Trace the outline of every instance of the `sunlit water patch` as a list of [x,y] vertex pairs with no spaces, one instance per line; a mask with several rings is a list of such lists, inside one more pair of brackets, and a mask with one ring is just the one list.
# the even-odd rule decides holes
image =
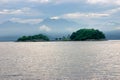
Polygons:
[[27,43],[21,42],[1,42],[0,45],[0,80],[119,80],[120,78],[120,41],[90,41],[86,41],[84,42],[25,42]]

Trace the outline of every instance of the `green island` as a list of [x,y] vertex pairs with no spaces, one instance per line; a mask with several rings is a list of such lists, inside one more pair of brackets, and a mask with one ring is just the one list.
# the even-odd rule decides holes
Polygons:
[[[72,33],[73,34],[66,36],[68,37],[63,36],[62,38],[55,38],[54,42],[55,41],[94,41],[105,40],[106,38],[103,32],[95,29],[81,29],[77,31]],[[37,34],[39,35],[27,36],[23,36],[19,38],[18,38],[17,42],[33,42],[46,41],[50,41],[50,40],[47,36],[42,34]]]
[[72,33],[72,35],[70,37],[71,40],[74,41],[80,41],[93,40],[105,40],[105,36],[104,33],[98,30],[92,29],[81,29],[77,31]]
[[17,39],[19,40],[16,41],[21,42],[21,41],[24,42],[34,42],[45,41],[49,41],[49,38],[46,36],[42,34],[37,34],[39,35],[27,36],[23,36]]

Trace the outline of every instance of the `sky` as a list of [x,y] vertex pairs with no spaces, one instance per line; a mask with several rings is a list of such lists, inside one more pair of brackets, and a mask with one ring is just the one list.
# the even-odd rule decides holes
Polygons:
[[[89,28],[97,28],[105,31],[118,30],[120,29],[120,9],[120,0],[0,0],[0,23],[2,23],[6,21],[10,21],[22,23],[31,23],[36,24],[42,21],[46,18],[56,19],[60,19],[60,18],[77,22],[77,23],[82,24],[88,27]],[[48,31],[51,29],[47,29]],[[45,28],[45,26],[42,27]]]

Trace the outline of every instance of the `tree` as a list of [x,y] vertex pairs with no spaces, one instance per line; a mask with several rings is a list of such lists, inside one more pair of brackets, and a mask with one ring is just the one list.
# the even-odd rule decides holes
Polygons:
[[81,29],[77,31],[72,33],[72,35],[70,37],[71,40],[75,41],[79,41],[82,40],[80,41],[87,40],[96,40],[105,39],[105,35],[103,34],[104,33],[98,30],[92,29]]
[[59,38],[55,38],[56,41],[70,41],[70,35],[66,36],[63,36]]
[[70,40],[70,36],[69,35],[65,37],[65,36],[62,37],[62,41],[69,41]]
[[46,36],[42,34],[37,34],[39,35],[27,36],[23,36],[17,39],[19,40],[16,41],[36,41],[34,42],[39,41],[49,41],[49,38]]

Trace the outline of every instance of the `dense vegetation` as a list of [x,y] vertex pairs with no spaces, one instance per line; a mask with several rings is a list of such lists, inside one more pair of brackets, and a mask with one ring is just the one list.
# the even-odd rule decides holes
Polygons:
[[70,41],[70,35],[66,36],[60,37],[59,38],[55,38],[55,41]]
[[92,29],[81,29],[77,31],[72,33],[72,35],[70,37],[71,40],[74,41],[78,41],[91,40],[98,40],[105,39],[105,35],[103,34],[104,33],[98,30]]
[[42,34],[37,34],[39,35],[29,36],[24,36],[20,37],[17,41],[31,41],[35,42],[40,41],[49,41],[49,38],[46,36]]
[[[104,40],[105,38],[105,37],[104,33],[98,30],[92,29],[81,29],[77,31],[72,33],[72,34],[65,37],[66,36],[64,36],[60,38],[59,36],[59,38],[55,38],[55,41],[78,41],[93,40]],[[41,41],[49,41],[49,38],[46,36],[42,34],[37,34],[39,35],[28,36],[24,36],[20,37],[17,41],[25,41],[23,42],[30,41],[34,42]]]

